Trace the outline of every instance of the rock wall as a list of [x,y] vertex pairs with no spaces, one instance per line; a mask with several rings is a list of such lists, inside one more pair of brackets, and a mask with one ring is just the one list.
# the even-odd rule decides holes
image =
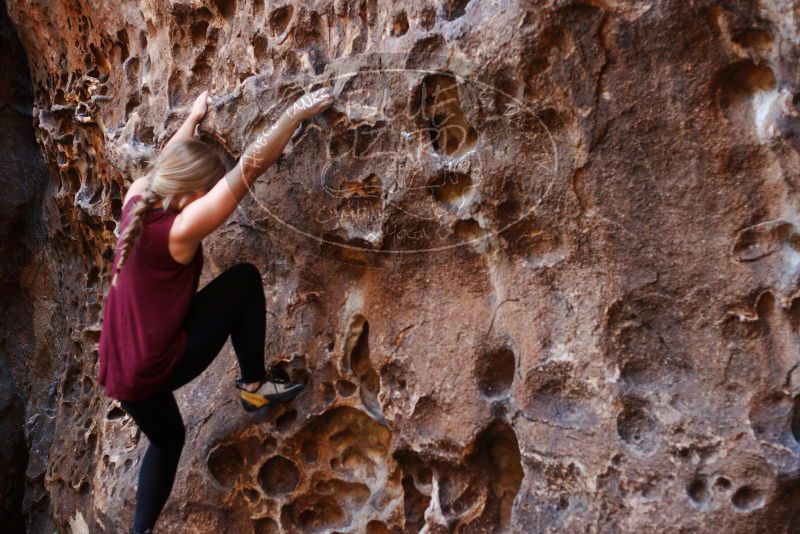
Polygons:
[[[36,181],[21,173],[3,173],[4,202],[23,207],[40,234],[3,233],[2,248],[20,256],[8,278],[2,340],[24,401],[28,458],[23,506],[29,532],[121,532],[132,518],[136,475],[147,440],[96,384],[96,348],[117,220],[126,188],[180,124],[194,96],[209,88],[216,96],[199,135],[232,166],[248,141],[303,92],[329,83],[339,97],[332,109],[300,127],[277,164],[264,174],[229,222],[207,238],[204,283],[238,260],[260,266],[268,298],[267,355],[277,371],[310,384],[296,402],[254,416],[240,410],[232,384],[238,370],[229,344],[204,376],[178,392],[189,436],[175,488],[159,525],[165,532],[800,532],[800,441],[798,180],[800,140],[797,5],[786,1],[445,1],[434,2],[203,0],[9,2],[7,6],[30,62],[35,133],[52,177],[34,198]],[[6,138],[5,149],[21,153],[17,138]]]

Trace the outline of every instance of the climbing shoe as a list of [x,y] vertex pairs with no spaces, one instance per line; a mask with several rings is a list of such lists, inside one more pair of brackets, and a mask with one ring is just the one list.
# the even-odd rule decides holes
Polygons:
[[299,383],[293,383],[280,377],[270,376],[262,381],[257,389],[251,392],[245,388],[244,382],[237,378],[236,387],[241,390],[241,397],[240,401],[244,409],[249,412],[255,411],[264,407],[270,403],[284,403],[290,401],[295,397],[305,388],[305,384]]

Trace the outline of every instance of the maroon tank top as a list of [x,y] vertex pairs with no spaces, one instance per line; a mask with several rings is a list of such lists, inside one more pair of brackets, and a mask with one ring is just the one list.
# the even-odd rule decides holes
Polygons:
[[[197,290],[203,263],[202,243],[189,264],[181,264],[172,257],[168,248],[168,235],[178,210],[157,208],[144,214],[144,226],[119,273],[116,286],[110,286],[105,298],[98,353],[99,359],[98,381],[104,386],[106,396],[122,400],[139,400],[150,396],[169,379],[186,346],[186,331],[182,325],[192,298]],[[120,220],[120,235],[125,229],[133,206],[140,195],[133,195],[123,208]],[[112,278],[117,265],[120,242],[117,241],[113,264]]]

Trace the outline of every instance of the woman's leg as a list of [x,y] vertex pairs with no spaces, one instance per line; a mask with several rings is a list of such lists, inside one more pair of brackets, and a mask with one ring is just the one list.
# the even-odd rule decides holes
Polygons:
[[166,387],[173,390],[191,381],[205,370],[221,350],[229,334],[240,367],[241,379],[247,382],[259,382],[266,376],[265,367],[266,304],[260,273],[252,263],[237,263],[224,271],[195,294],[184,321],[188,334],[187,346],[181,361]]
[[122,407],[133,419],[150,442],[140,466],[136,496],[136,506],[134,532],[144,532],[154,527],[172,489],[178,464],[185,439],[185,428],[175,399],[171,391],[161,391],[146,400],[139,401],[121,402]]
[[229,334],[241,369],[241,378],[247,382],[260,382],[266,375],[264,364],[266,305],[260,274],[255,266],[249,263],[239,263],[230,267],[205,286],[194,296],[184,322],[188,335],[187,347],[175,372],[165,387],[150,398],[142,401],[122,402],[123,407],[150,441],[140,469],[134,532],[143,532],[153,527],[171,491],[178,463],[185,439],[185,429],[172,391],[189,382],[203,372],[221,350]]

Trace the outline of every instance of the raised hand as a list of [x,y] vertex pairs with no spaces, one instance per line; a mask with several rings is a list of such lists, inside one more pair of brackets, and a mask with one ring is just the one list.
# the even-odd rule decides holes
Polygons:
[[205,90],[197,97],[192,105],[190,116],[197,121],[199,121],[203,119],[207,112],[208,106],[211,102],[211,98],[209,95],[209,91]]
[[329,88],[322,88],[310,93],[304,95],[295,102],[286,112],[293,119],[300,121],[313,117],[331,106],[334,100]]

